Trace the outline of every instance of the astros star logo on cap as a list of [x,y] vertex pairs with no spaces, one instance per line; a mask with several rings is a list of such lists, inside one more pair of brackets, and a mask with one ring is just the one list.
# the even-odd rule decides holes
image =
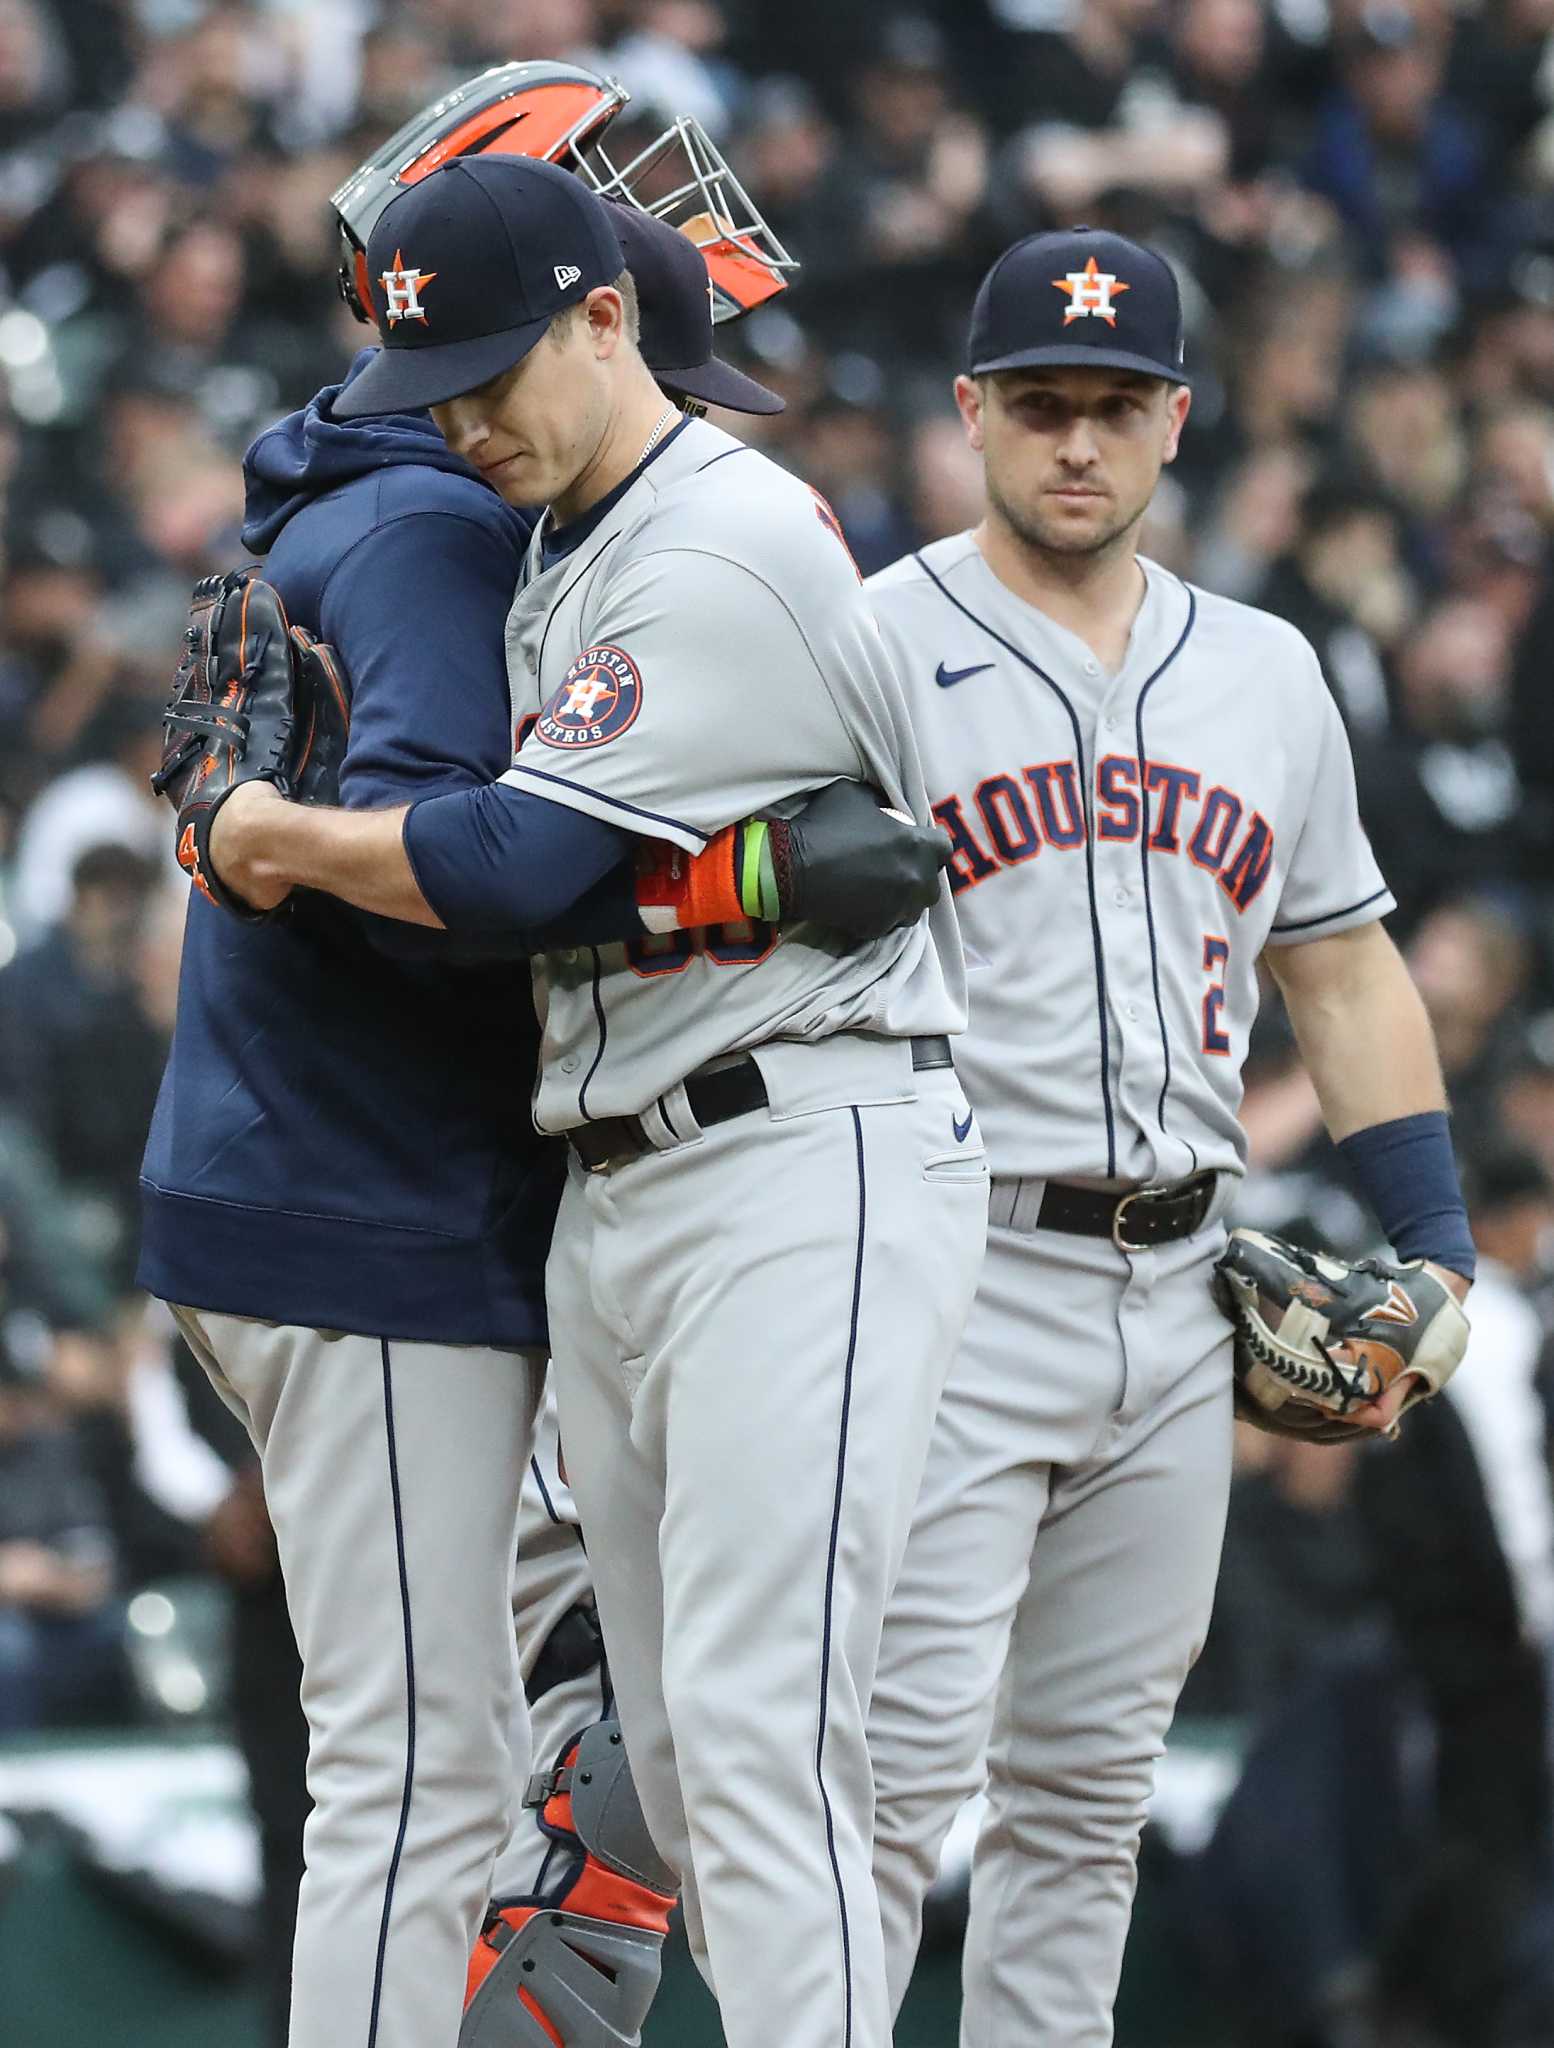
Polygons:
[[420,302],[419,294],[422,288],[436,277],[436,272],[424,272],[418,268],[405,268],[402,250],[396,249],[393,267],[380,274],[386,297],[386,316],[390,325],[396,325],[403,319],[415,319],[427,325],[427,314]]
[[1070,302],[1064,313],[1064,327],[1080,317],[1096,316],[1115,328],[1116,320],[1114,297],[1132,288],[1113,273],[1100,271],[1096,258],[1091,255],[1083,271],[1070,272],[1064,277],[1051,280],[1054,287],[1069,296]]

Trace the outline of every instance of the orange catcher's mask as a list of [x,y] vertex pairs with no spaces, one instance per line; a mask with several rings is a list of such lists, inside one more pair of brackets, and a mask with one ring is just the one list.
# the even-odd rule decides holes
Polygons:
[[690,116],[674,120],[619,166],[606,154],[602,138],[631,97],[620,83],[567,63],[545,61],[497,65],[469,79],[415,115],[341,185],[331,198],[341,234],[340,291],[357,318],[371,325],[374,315],[364,252],[374,224],[392,198],[450,160],[482,154],[514,154],[552,162],[576,173],[601,196],[626,204],[683,232],[701,250],[711,279],[714,322],[734,320],[786,289],[786,273],[797,267],[700,123]]

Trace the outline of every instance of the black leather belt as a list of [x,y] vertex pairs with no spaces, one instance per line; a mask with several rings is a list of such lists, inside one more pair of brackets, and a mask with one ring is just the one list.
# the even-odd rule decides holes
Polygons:
[[[756,1059],[748,1055],[714,1070],[692,1073],[684,1083],[686,1098],[697,1125],[702,1130],[768,1106],[768,1094]],[[662,1149],[651,1141],[639,1116],[603,1118],[569,1131],[567,1140],[583,1166],[591,1172],[607,1171],[631,1159]],[[921,1071],[951,1067],[952,1061],[949,1038],[943,1036],[916,1037],[910,1041],[913,1070]]]
[[1061,1182],[1047,1182],[1037,1217],[1037,1227],[1072,1234],[1109,1238],[1122,1251],[1144,1250],[1190,1236],[1202,1226],[1213,1203],[1218,1175],[1207,1170],[1173,1184],[1144,1186],[1122,1193],[1104,1192]]

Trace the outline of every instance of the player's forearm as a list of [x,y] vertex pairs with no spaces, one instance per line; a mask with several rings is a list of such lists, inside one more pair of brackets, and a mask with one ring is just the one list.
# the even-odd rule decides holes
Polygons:
[[1441,1075],[1429,1019],[1399,953],[1378,924],[1356,932],[1269,954],[1329,1130],[1352,1179],[1402,1259],[1425,1258],[1452,1276],[1454,1290],[1464,1292],[1474,1273],[1474,1252],[1454,1159]]
[[423,894],[403,844],[406,809],[348,812],[296,804],[250,794],[266,786],[252,784],[229,797],[212,824],[211,857],[224,884],[259,908],[279,903],[293,888],[306,887],[330,894],[362,910],[414,924],[437,927],[442,922]]
[[1271,949],[1266,956],[1283,994],[1300,1050],[1320,1102],[1326,1127],[1336,1142],[1367,1126],[1445,1108],[1445,1093],[1429,1019],[1399,952],[1378,923],[1303,946]]

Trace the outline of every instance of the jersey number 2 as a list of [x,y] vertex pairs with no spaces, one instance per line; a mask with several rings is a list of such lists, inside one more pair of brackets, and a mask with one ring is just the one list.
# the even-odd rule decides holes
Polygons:
[[1205,933],[1203,940],[1202,964],[1204,971],[1215,976],[1202,1002],[1203,1035],[1202,1040],[1204,1053],[1225,1057],[1230,1051],[1230,1041],[1222,1023],[1225,998],[1224,974],[1230,950],[1227,938]]

